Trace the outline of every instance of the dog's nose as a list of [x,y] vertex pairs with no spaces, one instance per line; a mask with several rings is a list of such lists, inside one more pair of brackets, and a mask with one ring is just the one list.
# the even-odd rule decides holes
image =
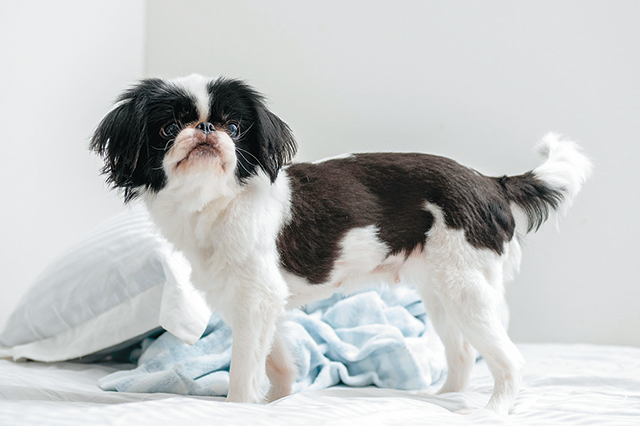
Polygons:
[[196,125],[196,129],[200,130],[206,134],[215,132],[216,129],[215,129],[214,125],[208,122],[201,122]]

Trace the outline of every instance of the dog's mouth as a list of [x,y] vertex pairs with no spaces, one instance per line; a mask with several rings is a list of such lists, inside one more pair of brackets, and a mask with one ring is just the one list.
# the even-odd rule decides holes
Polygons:
[[206,141],[202,141],[194,145],[189,151],[186,156],[179,161],[176,165],[178,168],[183,162],[198,158],[211,157],[216,157],[220,155],[219,151],[216,144]]

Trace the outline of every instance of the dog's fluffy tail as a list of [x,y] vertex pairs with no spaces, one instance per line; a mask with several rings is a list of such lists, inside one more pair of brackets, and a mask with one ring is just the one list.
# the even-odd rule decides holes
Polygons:
[[548,218],[552,209],[563,215],[570,206],[582,185],[590,174],[592,167],[590,160],[582,153],[580,147],[574,142],[563,140],[559,135],[551,133],[544,137],[537,146],[538,153],[546,157],[546,161],[532,171],[516,176],[502,177],[500,181],[506,192],[509,199],[519,207],[514,213],[516,217],[517,230],[519,234],[536,231]]

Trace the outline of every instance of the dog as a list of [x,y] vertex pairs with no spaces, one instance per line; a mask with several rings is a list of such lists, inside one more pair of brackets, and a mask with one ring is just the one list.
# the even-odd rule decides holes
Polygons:
[[506,415],[513,406],[521,381],[524,360],[501,323],[504,282],[513,279],[520,266],[522,236],[538,229],[553,211],[565,211],[590,173],[591,164],[578,145],[550,133],[539,144],[545,161],[534,170],[517,176],[487,177],[448,158],[418,153],[373,153],[351,154],[312,163],[290,163],[298,148],[290,127],[267,108],[264,97],[242,80],[194,75],[170,80],[151,78],[139,81],[123,93],[95,130],[89,146],[104,159],[103,171],[110,185],[122,192],[125,202],[141,198],[162,233],[192,264],[192,282],[232,328],[233,338],[228,401],[257,403],[288,396],[297,371],[285,343],[282,324],[285,312],[340,291],[350,293],[374,281],[396,285],[404,281],[416,286],[446,350],[448,373],[440,393],[461,391],[467,386],[475,357],[472,346],[484,357],[496,383],[486,408]]

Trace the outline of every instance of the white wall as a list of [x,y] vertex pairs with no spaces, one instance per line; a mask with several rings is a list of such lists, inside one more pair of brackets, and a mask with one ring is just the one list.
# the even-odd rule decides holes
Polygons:
[[102,2],[46,1],[0,2],[0,150],[0,277],[0,325],[36,275],[52,260],[103,219],[122,209],[120,199],[106,188],[98,174],[99,160],[86,151],[89,135],[119,91],[143,73],[143,58],[147,75],[174,76],[195,72],[246,78],[269,96],[274,110],[293,127],[301,147],[298,160],[310,160],[347,151],[382,150],[416,150],[451,156],[488,174],[519,173],[539,163],[532,151],[533,143],[548,130],[557,130],[579,140],[596,163],[595,173],[557,233],[552,225],[528,240],[521,275],[506,291],[512,311],[511,335],[518,341],[575,341],[640,345],[640,294],[636,241],[640,237],[637,157],[640,153],[640,2],[630,1],[463,1],[381,2],[372,0],[307,2],[275,0],[263,1],[153,0],[145,8],[143,0]]
[[122,201],[105,189],[104,180],[99,174],[100,161],[88,151],[88,140],[92,131],[122,88],[142,75],[143,66],[144,4],[142,0],[129,0],[97,2],[79,0],[49,1],[0,1],[0,62],[0,221],[0,330],[20,297],[44,267],[101,221],[122,209]]
[[512,312],[511,335],[518,341],[592,342],[640,345],[640,290],[637,241],[640,231],[636,217],[640,207],[637,184],[640,174],[636,165],[640,150],[640,1],[428,1],[402,2],[325,0],[321,2],[263,1],[155,0],[147,4],[146,74],[167,77],[195,72],[246,78],[269,96],[274,110],[293,127],[301,147],[298,159],[314,159],[347,151],[380,150],[416,150],[447,155],[489,174],[520,173],[539,164],[531,147],[546,131],[557,130],[579,140],[596,164],[595,174],[562,224],[560,234],[550,225],[527,243],[521,276],[507,290]]

